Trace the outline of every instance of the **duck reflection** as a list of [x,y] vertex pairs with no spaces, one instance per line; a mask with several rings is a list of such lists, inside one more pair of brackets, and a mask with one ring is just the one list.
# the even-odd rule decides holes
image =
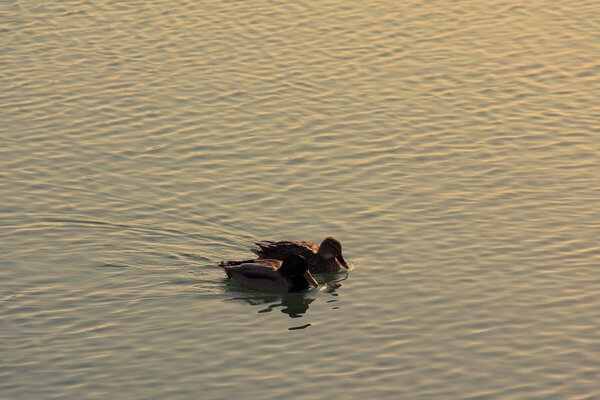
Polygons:
[[[338,301],[338,289],[342,286],[342,282],[349,276],[345,275],[340,277],[339,274],[327,274],[321,276],[319,280],[325,282],[315,291],[310,291],[294,293],[278,294],[268,294],[244,290],[241,294],[239,289],[236,290],[237,296],[231,298],[231,300],[241,300],[253,306],[263,306],[256,312],[261,313],[267,313],[279,308],[282,313],[286,314],[291,318],[300,318],[307,314],[310,305],[317,300],[319,292],[328,294],[337,298],[326,300],[326,303],[334,303]],[[311,324],[301,327],[295,327],[292,329],[303,329]],[[340,307],[332,307],[332,309],[337,309]],[[235,290],[232,286],[230,290]]]
[[289,295],[282,298],[281,306],[282,306],[281,312],[287,314],[291,318],[299,318],[308,311],[309,305],[317,299],[311,298],[307,298],[301,294],[296,295]]
[[333,296],[338,296],[337,290],[342,286],[342,282],[348,278],[348,275],[339,276],[339,274],[328,274],[323,276],[325,279],[325,285],[323,290],[327,293]]
[[292,293],[294,294],[277,295],[269,296],[261,295],[238,297],[233,298],[230,300],[242,300],[253,306],[259,306],[263,305],[267,306],[256,311],[259,313],[265,313],[270,312],[280,307],[282,313],[286,314],[291,318],[298,318],[307,313],[310,304],[317,300],[314,298],[307,297],[305,293]]

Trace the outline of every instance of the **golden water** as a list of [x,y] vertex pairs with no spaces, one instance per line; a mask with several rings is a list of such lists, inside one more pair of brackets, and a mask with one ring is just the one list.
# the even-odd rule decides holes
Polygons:
[[[404,1],[178,1],[145,2],[73,1],[3,1],[0,13],[0,397],[10,399],[203,398],[484,399],[491,398],[600,399],[600,61],[599,7],[595,1]],[[345,258],[356,267],[348,274],[317,278],[328,282],[318,290],[291,296],[257,295],[227,282],[216,263],[222,259],[252,256],[246,248],[260,239],[302,239],[318,241],[331,234],[343,242]]]

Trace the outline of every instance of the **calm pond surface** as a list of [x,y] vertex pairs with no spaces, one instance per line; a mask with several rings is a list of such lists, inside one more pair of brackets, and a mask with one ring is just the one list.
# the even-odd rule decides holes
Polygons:
[[[600,399],[600,15],[597,1],[294,1],[24,1],[0,3],[0,397],[4,399],[497,399]],[[217,264],[221,259],[248,258],[253,241],[267,239],[320,240],[329,235],[339,238],[352,271],[317,278],[324,285],[306,293],[283,296],[253,293],[227,281]]]

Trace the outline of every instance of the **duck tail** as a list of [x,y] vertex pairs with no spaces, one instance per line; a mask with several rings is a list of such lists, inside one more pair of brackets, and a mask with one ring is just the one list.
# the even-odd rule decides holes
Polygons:
[[224,261],[224,260],[219,263],[219,267],[234,266],[239,265],[247,263],[252,263],[257,261],[255,259],[251,259],[249,260],[242,260]]
[[255,248],[249,249],[259,257],[264,257],[267,253],[270,248],[275,242],[271,241],[262,241],[260,242],[255,242],[255,245],[259,248]]

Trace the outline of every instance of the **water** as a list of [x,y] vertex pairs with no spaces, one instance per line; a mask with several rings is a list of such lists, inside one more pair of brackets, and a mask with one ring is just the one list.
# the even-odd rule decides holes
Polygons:
[[[0,121],[0,397],[8,399],[208,398],[481,399],[489,398],[600,399],[600,273],[600,62],[600,30],[596,1],[388,2],[381,1],[211,2],[4,1],[0,7]],[[249,245],[261,239],[299,239],[319,241],[330,234],[340,239],[353,271],[319,278],[322,288],[293,296],[262,295],[246,291],[226,281],[217,261],[250,256]]]

